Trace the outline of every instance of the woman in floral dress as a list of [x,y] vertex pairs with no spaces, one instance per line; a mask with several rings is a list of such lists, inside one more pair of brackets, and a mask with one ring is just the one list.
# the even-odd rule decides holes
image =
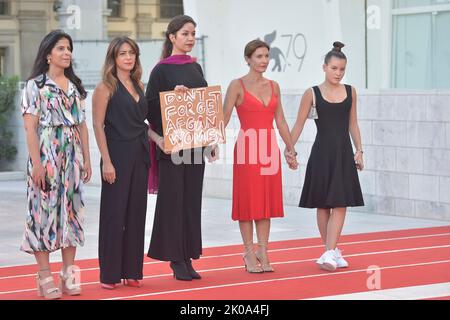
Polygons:
[[[22,92],[21,107],[26,133],[26,138],[30,157],[27,166],[27,192],[28,200],[27,217],[21,250],[35,256],[39,269],[36,279],[38,295],[50,299],[60,298],[62,294],[79,295],[81,291],[79,284],[79,274],[74,266],[76,246],[84,244],[84,230],[83,226],[84,204],[82,189],[84,183],[88,182],[91,176],[91,170],[88,141],[88,131],[85,121],[84,99],[88,96],[80,80],[74,73],[72,66],[72,41],[70,35],[58,30],[49,33],[41,42],[31,75]],[[63,266],[59,278],[59,286],[55,287],[51,274],[48,253],[62,249]]]

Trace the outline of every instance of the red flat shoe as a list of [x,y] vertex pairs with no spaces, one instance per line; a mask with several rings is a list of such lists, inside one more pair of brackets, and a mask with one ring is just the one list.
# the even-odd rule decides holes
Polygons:
[[141,285],[139,281],[134,279],[123,279],[123,282],[124,286],[135,287],[141,287]]
[[101,286],[103,289],[112,290],[116,289],[116,284],[111,284],[101,283]]

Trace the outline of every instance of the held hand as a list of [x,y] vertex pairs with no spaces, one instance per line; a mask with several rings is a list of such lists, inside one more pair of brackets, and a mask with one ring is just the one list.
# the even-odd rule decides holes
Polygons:
[[85,161],[84,160],[83,177],[83,181],[84,183],[88,183],[90,180],[92,175],[92,171],[91,164],[89,160]]
[[181,94],[184,93],[188,90],[190,89],[183,85],[178,85],[176,86],[175,86],[174,90],[177,94]]
[[115,169],[112,163],[110,162],[108,163],[103,163],[102,170],[103,179],[107,182],[111,184],[112,184],[115,182],[116,178],[116,174]]
[[288,160],[287,158],[287,161],[288,165],[291,170],[297,170],[299,166],[299,165],[296,159],[292,160]]
[[162,137],[158,137],[157,141],[156,142],[157,146],[162,150],[164,150],[164,138]]
[[40,161],[36,164],[33,164],[32,177],[32,179],[35,185],[39,188],[44,191],[45,189],[45,170],[41,162]]
[[289,168],[292,170],[297,170],[299,166],[299,165],[296,159],[294,161],[290,162],[288,162]]
[[160,149],[161,150],[166,154],[171,154],[171,152],[169,151],[164,150],[165,146],[164,138],[160,136],[160,138],[159,136],[156,142],[155,140],[155,142]]
[[363,171],[364,167],[363,154],[360,152],[356,152],[354,158],[355,163],[357,168],[359,171]]
[[290,149],[286,148],[284,151],[284,153],[285,157],[290,169],[295,170],[299,169],[298,168],[298,163],[296,158],[297,154],[298,153],[294,150],[296,149]]

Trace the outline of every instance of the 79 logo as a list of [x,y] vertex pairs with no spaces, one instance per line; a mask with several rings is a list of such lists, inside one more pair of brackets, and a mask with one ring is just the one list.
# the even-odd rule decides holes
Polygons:
[[296,68],[300,73],[307,51],[307,43],[305,35],[301,33],[293,34],[283,34],[280,36],[283,40],[284,44],[283,49],[270,45],[275,41],[277,37],[277,32],[276,30],[271,33],[264,36],[264,41],[271,47],[270,52],[270,61],[274,60],[274,64],[271,70],[273,72],[285,72],[287,67],[292,67]]

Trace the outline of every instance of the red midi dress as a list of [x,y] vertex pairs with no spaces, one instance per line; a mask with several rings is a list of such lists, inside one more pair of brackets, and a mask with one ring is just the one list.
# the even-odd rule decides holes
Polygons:
[[244,92],[243,102],[236,108],[241,127],[234,148],[233,181],[232,219],[240,221],[260,220],[284,216],[283,205],[281,163],[281,157],[273,124],[279,97],[274,93],[273,81],[270,82],[272,93],[271,98],[267,106],[253,95],[247,91],[242,80],[240,79]]

